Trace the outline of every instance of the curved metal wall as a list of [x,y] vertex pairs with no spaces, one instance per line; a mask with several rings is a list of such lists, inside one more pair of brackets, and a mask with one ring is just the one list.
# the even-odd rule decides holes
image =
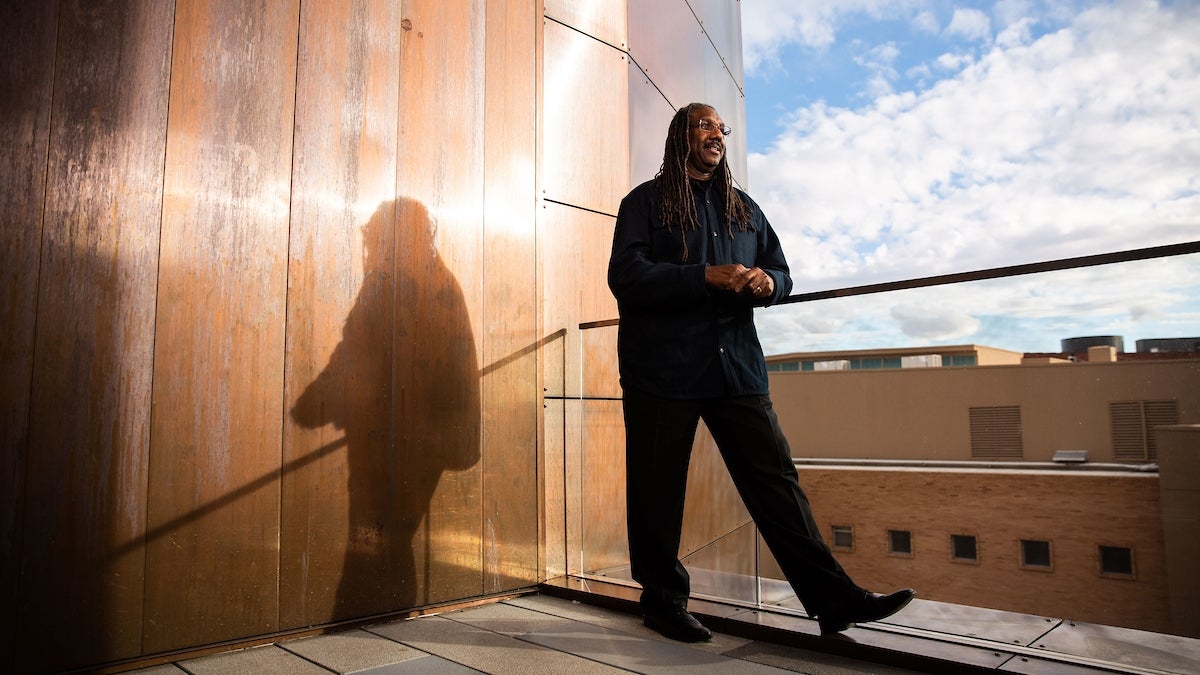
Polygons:
[[[11,30],[0,63],[3,110],[0,288],[0,507],[0,671],[29,672],[84,667],[518,588],[570,569],[582,542],[580,481],[620,467],[619,417],[613,418],[612,332],[585,341],[577,326],[617,315],[603,279],[616,206],[636,175],[653,170],[673,101],[659,95],[714,102],[734,127],[741,118],[734,4],[677,2],[626,13],[625,2],[507,1],[280,0],[265,2],[6,2],[0,18]],[[604,453],[583,457],[582,428]],[[649,43],[650,22],[653,30],[681,54]],[[611,521],[603,500],[586,508]],[[736,139],[730,156],[744,176]]]
[[728,158],[736,180],[744,187],[747,181],[744,89],[741,52],[740,3],[727,0],[672,0],[663,2],[629,3],[629,51],[633,66],[630,70],[631,132],[631,182],[635,185],[652,177],[661,165],[665,130],[675,110],[692,102],[703,102],[714,106],[735,133],[728,138]]
[[82,667],[519,588],[539,580],[537,477],[538,391],[537,181],[538,62],[542,16],[538,2],[415,0],[127,1],[4,3],[0,23],[15,30],[1,48],[3,112],[0,289],[0,444],[0,671],[43,672]]
[[[547,574],[586,573],[626,566],[623,426],[616,363],[616,326],[577,329],[580,323],[616,319],[616,304],[607,289],[606,270],[614,219],[621,198],[631,187],[653,177],[661,163],[666,130],[675,109],[695,100],[714,104],[728,123],[738,129],[745,121],[740,50],[740,5],[724,0],[610,3],[553,1],[546,3],[545,93],[543,186],[547,201],[541,225],[546,333],[561,329],[561,370],[547,359],[545,433],[547,505],[563,504],[561,513],[549,507],[546,516]],[[725,568],[745,562],[746,551],[753,553],[753,533],[732,539],[728,534],[748,521],[712,443],[700,436],[689,483],[701,500],[690,500],[684,554],[706,549],[704,556]],[[745,139],[744,133],[730,137],[729,157],[736,179],[745,184]],[[708,545],[722,537],[737,544],[716,552]]]

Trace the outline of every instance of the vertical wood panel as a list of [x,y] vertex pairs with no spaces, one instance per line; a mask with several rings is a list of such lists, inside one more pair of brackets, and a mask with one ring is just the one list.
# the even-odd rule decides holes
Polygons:
[[[0,340],[0,607],[13,608],[18,605],[19,544],[29,426],[29,399],[33,362],[33,347],[47,143],[56,38],[57,2],[50,1],[39,3],[8,2],[0,6],[0,23],[7,33],[0,49],[0,187],[0,229],[4,241],[0,249]],[[11,669],[18,614],[12,610],[0,612],[0,669]]]
[[482,588],[481,532],[482,512],[480,453],[480,351],[476,344],[482,323],[483,252],[484,1],[447,3],[440,0],[413,0],[403,3],[399,132],[399,164],[396,262],[398,305],[404,309],[395,326],[394,389],[402,407],[396,430],[398,465],[404,472],[398,485],[409,501],[414,561],[414,602],[423,604],[478,594]]
[[274,631],[278,626],[279,486],[287,236],[295,74],[299,9],[297,1],[251,4],[235,1],[180,0],[177,5],[170,105],[154,379],[147,558],[145,648],[151,652]]
[[143,530],[157,258],[170,42],[170,8],[154,2],[68,2],[60,11],[60,37],[47,176],[47,199],[30,424],[29,472],[26,487],[20,639],[28,668],[63,668],[138,655],[144,564],[140,534]]
[[66,2],[61,9],[49,155],[31,411],[29,469],[27,475],[20,610],[21,669],[50,670],[137,656],[141,643],[144,515],[154,317],[172,10],[159,2]]
[[484,288],[483,401],[484,477],[484,591],[491,593],[534,584],[538,579],[537,422],[537,312],[535,170],[537,102],[536,95],[536,58],[537,30],[541,20],[535,3],[488,0],[486,27],[486,96],[483,123],[486,185],[484,191],[484,268],[487,274]]
[[394,272],[396,155],[400,22],[400,7],[384,0],[321,0],[302,4],[289,275],[286,394],[290,415],[285,422],[282,517],[281,628],[289,628],[396,610],[410,605],[412,554],[396,520],[394,453],[391,363],[393,355],[396,279]]

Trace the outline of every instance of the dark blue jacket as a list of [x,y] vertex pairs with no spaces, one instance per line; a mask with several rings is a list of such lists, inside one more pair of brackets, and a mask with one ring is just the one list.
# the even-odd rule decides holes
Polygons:
[[[662,398],[689,399],[768,394],[766,365],[753,320],[753,306],[767,306],[788,296],[793,288],[789,268],[777,237],[758,205],[743,192],[737,191],[752,213],[751,226],[743,231],[734,226],[731,240],[724,222],[724,197],[708,183],[692,182],[701,229],[683,232],[675,225],[669,232],[658,215],[659,194],[652,180],[637,186],[623,199],[618,212],[608,272],[608,284],[618,303],[620,318],[618,352],[622,387],[631,387]],[[733,263],[762,268],[774,281],[773,295],[759,299],[709,289],[705,283],[705,266]],[[687,260],[682,260],[686,239]]]

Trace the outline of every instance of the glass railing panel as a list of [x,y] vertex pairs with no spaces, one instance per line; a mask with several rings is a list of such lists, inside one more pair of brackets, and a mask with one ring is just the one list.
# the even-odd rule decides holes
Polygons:
[[[759,310],[758,328],[769,357],[773,399],[823,535],[856,582],[878,591],[914,585],[927,604],[908,613],[933,622],[947,606],[957,605],[1166,633],[1181,632],[1171,618],[1180,600],[1166,582],[1173,566],[1196,563],[1181,552],[1190,545],[1175,524],[1165,529],[1156,427],[1200,422],[1200,357],[1193,342],[1200,333],[1200,254],[1188,254],[839,296]],[[694,453],[681,555],[696,583],[695,594],[790,611],[801,609],[747,518],[709,437],[701,430]],[[596,492],[584,525],[597,528],[583,570],[602,573],[624,564],[623,478],[603,466],[623,466],[623,438],[618,389],[588,385],[598,411],[580,433],[587,467],[603,480],[580,479],[579,489]],[[612,336],[592,341],[585,330],[584,374],[608,369],[587,365],[588,358],[616,362]],[[1197,515],[1183,531],[1196,534]]]

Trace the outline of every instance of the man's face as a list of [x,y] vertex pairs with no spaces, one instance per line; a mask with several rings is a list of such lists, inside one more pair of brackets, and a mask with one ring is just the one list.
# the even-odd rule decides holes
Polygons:
[[725,142],[722,130],[724,123],[714,108],[702,107],[691,111],[689,118],[688,141],[690,150],[686,169],[690,177],[703,180],[710,178],[724,156],[725,150]]

